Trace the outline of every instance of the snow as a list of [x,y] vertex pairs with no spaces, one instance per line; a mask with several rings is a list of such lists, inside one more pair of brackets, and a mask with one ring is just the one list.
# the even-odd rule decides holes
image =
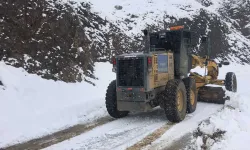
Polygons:
[[[167,123],[163,112],[157,109],[150,113],[143,113],[136,115],[131,115],[125,118],[122,118],[98,127],[90,131],[83,134],[62,142],[54,145],[45,149],[46,150],[55,150],[72,149],[70,148],[79,149],[125,149],[130,146],[136,143],[154,131],[162,126]],[[150,145],[143,149],[161,149],[172,143],[175,140],[182,137],[182,136],[193,132],[203,120],[205,120],[219,111],[223,110],[224,105],[211,104],[198,102],[197,109],[194,113],[188,115],[185,120],[175,125],[165,132],[162,136]],[[233,70],[235,71],[238,78],[239,83],[239,93],[244,91],[241,85],[242,85],[244,77],[248,72],[244,71],[245,69],[250,68],[249,66],[243,66],[235,64],[231,64],[230,66],[225,66],[221,69],[219,78],[224,79],[226,72]],[[216,129],[212,126],[203,127],[207,132],[211,133]],[[205,70],[200,68],[196,68],[193,70],[201,73]],[[195,143],[202,145],[202,140],[200,137]],[[212,145],[214,141],[207,141]],[[232,99],[229,103],[234,103]],[[247,127],[248,123],[244,126]],[[245,68],[243,71],[242,68]]]
[[36,75],[30,74],[20,68],[16,68],[6,65],[2,62],[0,62],[0,80],[3,82],[4,86],[0,86],[1,103],[0,108],[0,147],[3,147],[7,145],[25,141],[63,129],[76,124],[90,122],[96,119],[107,115],[104,101],[106,89],[108,85],[115,77],[114,73],[111,72],[112,65],[107,63],[97,63],[95,68],[97,76],[100,80],[94,81],[98,86],[94,87],[87,83],[75,83],[69,84],[62,82],[58,82],[43,79]]
[[250,23],[246,25],[245,28],[250,28]]
[[164,125],[166,121],[165,122],[164,115],[161,113],[159,116],[159,109],[154,112],[149,114],[142,114],[134,116],[131,116],[114,121],[98,127],[86,133],[68,140],[52,146],[45,149],[46,150],[60,150],[73,149],[71,148],[78,149],[111,149],[115,150],[125,149],[129,146],[137,142],[148,134],[152,132],[156,129]]
[[[0,62],[0,79],[5,86],[0,86],[0,93],[2,102],[0,106],[0,114],[2,114],[0,120],[0,148],[7,145],[25,141],[55,132],[73,125],[81,123],[88,123],[94,120],[108,115],[106,111],[104,102],[105,92],[108,85],[116,76],[111,71],[113,66],[108,63],[96,63],[95,73],[99,79],[96,83],[96,87],[86,83],[74,83],[70,84],[43,79],[36,75],[29,74],[21,68],[15,68]],[[222,141],[218,142],[209,141],[211,148],[216,149],[220,148],[225,149],[244,149],[249,138],[250,134],[250,129],[248,128],[250,124],[250,104],[249,100],[250,94],[247,84],[243,84],[249,82],[250,66],[244,65],[233,64],[221,67],[219,78],[224,79],[226,72],[232,71],[235,72],[238,80],[238,90],[237,94],[227,93],[231,95],[231,100],[226,103],[225,107],[221,105],[202,103],[198,103],[197,110],[191,114],[182,122],[175,125],[145,149],[162,148],[184,135],[193,132],[203,120],[210,118],[210,124],[202,123],[201,130],[205,133],[210,134],[214,133],[218,128],[226,131]],[[83,134],[68,140],[49,147],[46,149],[68,149],[72,148],[95,149],[105,148],[110,149],[124,149],[136,143],[152,132],[166,124],[167,121],[161,109],[157,109],[149,113],[134,114],[105,124]],[[198,137],[193,145],[197,147],[201,145],[201,138]],[[203,74],[205,69],[195,68],[194,71]]]
[[42,17],[46,17],[47,15],[48,14],[42,13]]
[[[98,127],[92,130],[81,135],[75,137],[63,142],[56,144],[45,149],[46,150],[60,150],[73,149],[71,148],[78,149],[108,149],[121,150],[133,145],[157,129],[163,126],[168,122],[162,109],[156,108],[153,112],[147,113],[134,114],[127,117],[126,118],[122,118]],[[214,113],[223,106],[218,105],[210,104],[199,103],[197,111],[193,114],[186,117],[188,118],[182,123],[181,127],[185,128],[184,132],[188,131],[191,126],[195,125],[194,128],[198,125],[199,121],[201,121],[206,118],[213,113]],[[177,132],[181,135],[180,131],[170,129],[169,132]]]
[[[250,91],[247,84],[244,83],[250,83],[250,79],[248,77],[250,73],[250,66],[248,65],[231,64],[231,65],[223,67],[220,71],[219,78],[224,79],[226,73],[231,71],[235,72],[237,78],[238,86],[238,93],[233,93],[227,92],[226,94],[231,96],[230,101],[226,101],[225,105],[215,105],[211,108],[205,102],[203,107],[199,105],[204,103],[198,103],[197,110],[192,114],[192,118],[184,120],[183,122],[179,123],[166,132],[162,137],[157,140],[150,145],[144,149],[160,149],[164,148],[169,145],[176,140],[187,134],[192,132],[197,129],[198,125],[202,122],[203,123],[199,126],[204,133],[211,135],[218,129],[226,132],[224,140],[218,143],[211,144],[211,149],[231,150],[240,149],[244,149],[248,148],[246,143],[250,142],[249,138],[250,136],[250,131],[249,127],[250,123],[250,100],[249,102],[250,95]],[[203,143],[201,137],[195,138],[193,149],[199,149]],[[195,71],[203,72],[201,68],[196,68]],[[209,118],[210,123],[209,124],[203,121]],[[206,112],[206,105],[210,111]],[[210,138],[210,143],[213,143]],[[198,110],[202,108],[202,111]],[[206,116],[211,116],[210,118]]]
[[[91,3],[91,11],[95,12],[99,15],[104,19],[119,27],[124,33],[133,38],[134,35],[140,35],[143,33],[140,31],[148,27],[148,25],[154,25],[163,29],[166,29],[163,22],[174,22],[168,17],[166,15],[172,16],[177,19],[184,18],[189,18],[192,22],[193,16],[199,14],[201,10],[204,10],[211,14],[211,16],[218,16],[222,24],[226,24],[226,26],[231,33],[225,34],[231,47],[232,46],[229,50],[235,52],[241,49],[241,52],[232,58],[228,56],[228,59],[233,59],[233,61],[239,63],[243,59],[248,59],[247,56],[249,52],[247,50],[250,44],[250,40],[243,36],[241,32],[236,29],[233,24],[237,23],[238,21],[228,17],[225,17],[221,11],[225,9],[224,3],[232,5],[232,7],[238,7],[241,3],[241,2],[234,0],[230,4],[228,0],[210,0],[206,2],[213,2],[210,6],[206,7],[202,5],[202,0],[190,0],[186,1],[180,0],[159,0],[155,1],[149,0],[111,0],[107,1],[93,0],[74,0],[78,2],[76,5],[80,5],[79,2],[87,2]],[[98,36],[94,35],[96,37],[91,39],[87,34],[88,39],[98,42]],[[108,26],[101,26],[102,31],[109,32],[106,30]],[[238,56],[246,52],[245,56],[241,55],[241,60]],[[86,28],[86,31],[93,30]],[[68,2],[67,0],[63,0],[64,2]],[[121,9],[117,9],[118,5]],[[206,30],[206,34],[207,32],[210,30]]]
[[[0,112],[2,115],[0,119],[0,147],[24,141],[60,130],[76,124],[90,122],[98,118],[103,117],[108,115],[105,108],[104,100],[106,87],[115,77],[111,70],[112,65],[107,63],[97,63],[95,73],[100,80],[96,81],[97,87],[94,87],[86,83],[75,83],[69,84],[42,79],[36,75],[29,74],[22,69],[9,66],[1,62],[0,65],[0,79],[5,86],[0,86],[0,94],[2,98],[2,102],[0,106]],[[250,113],[249,90],[244,83],[249,82],[250,66],[244,66],[236,64],[232,64],[229,66],[224,66],[220,71],[220,78],[224,79],[226,72],[231,71],[235,71],[238,81],[238,90],[237,94],[227,93],[231,95],[231,100],[227,102],[225,106],[216,104],[198,103],[197,110],[193,113],[188,115],[184,121],[173,126],[168,130],[164,134],[145,149],[157,149],[163,148],[184,135],[188,133],[192,133],[202,121],[209,118],[210,124],[203,123],[203,126],[200,125],[202,131],[208,134],[212,134],[218,129],[227,131],[221,142],[214,142],[211,138],[209,141],[211,148],[216,149],[220,148],[225,149],[244,149],[248,141],[250,134]],[[125,149],[131,146],[167,123],[164,113],[161,109],[156,108],[155,110],[149,113],[145,113],[133,114],[127,117],[115,120],[100,126],[73,138],[54,145],[45,149],[69,149],[73,148],[86,149]],[[199,136],[195,141],[194,146],[202,146],[202,140]],[[195,70],[202,73],[205,69],[196,68]]]
[[[20,68],[15,68],[0,62],[0,80],[5,85],[0,87],[1,102],[0,109],[0,147],[25,141],[55,132],[80,123],[88,123],[94,120],[108,115],[105,108],[104,98],[106,89],[109,83],[115,78],[115,74],[111,72],[113,65],[106,63],[96,63],[95,73],[99,80],[95,82],[97,86],[95,87],[87,83],[75,83],[70,84],[49,80],[45,80],[36,75],[30,74]],[[211,149],[248,149],[247,144],[249,141],[250,131],[249,127],[250,123],[250,91],[248,88],[250,67],[236,64],[228,66],[224,66],[220,72],[219,78],[224,79],[226,72],[231,71],[236,73],[238,80],[238,90],[237,94],[228,93],[232,98],[225,106],[212,104],[198,103],[197,110],[192,114],[188,115],[184,121],[174,126],[170,129],[160,138],[144,149],[154,149],[163,148],[175,140],[188,133],[192,133],[198,126],[202,122],[203,123],[199,126],[204,133],[213,134],[218,129],[227,131],[220,142],[214,142],[212,139],[208,142]],[[156,1],[148,0],[111,0],[107,1],[93,0],[78,0],[79,2],[88,1],[93,4],[93,10],[108,20],[120,27],[128,34],[137,34],[149,24],[161,25],[165,14],[179,18],[185,17],[191,19],[200,9],[204,9],[214,13],[220,16],[217,10],[221,5],[220,0],[211,0],[213,5],[206,7],[202,6],[197,0],[160,0]],[[73,148],[86,149],[125,149],[139,141],[146,136],[167,123],[166,119],[162,111],[158,109],[150,113],[133,115],[107,123],[83,134],[68,140],[49,147],[46,149],[69,149]],[[228,26],[231,32],[227,36],[229,44],[235,47],[231,48],[236,51],[246,45],[250,45],[250,40],[241,35],[241,33],[235,29],[231,28],[231,23],[225,22]],[[85,27],[86,33],[93,32],[95,33],[92,38],[86,35],[89,40],[95,40],[101,42],[98,35],[99,30]],[[203,143],[202,138],[198,137],[194,142],[194,147],[199,148]],[[29,56],[24,54],[25,62],[33,59]],[[195,70],[203,75],[204,69],[196,68]],[[134,21],[127,24],[123,22],[126,18]],[[114,6],[122,6],[122,10],[117,10]],[[103,26],[102,29],[107,32],[108,26]],[[83,50],[80,46],[77,50],[80,54]],[[235,60],[240,60],[232,54],[231,58]],[[202,121],[209,118],[209,123],[203,122]],[[240,57],[247,57],[249,53],[247,50],[245,56]],[[137,16],[136,18],[131,18],[131,14]],[[59,45],[55,50],[60,50]],[[45,18],[48,14],[42,14]],[[127,29],[132,26],[132,30]],[[40,65],[39,61],[36,65]],[[45,69],[44,72],[49,71]]]
[[[148,25],[159,25],[159,22],[163,22],[165,14],[179,18],[188,18],[192,21],[192,16],[198,13],[201,8],[212,12],[216,13],[216,11],[220,5],[219,1],[214,1],[214,5],[210,7],[205,7],[201,5],[202,4],[195,0],[182,1],[184,0],[159,0],[155,1],[149,0],[111,0],[107,1],[93,0],[76,0],[79,2],[85,1],[86,2],[90,2],[92,5],[92,9],[104,18],[112,22],[122,28],[129,35],[141,33],[141,30],[146,28],[148,23]],[[133,22],[127,23],[122,22],[127,18],[134,21]],[[114,6],[122,6],[122,10],[117,10]],[[136,18],[131,18],[131,14],[137,16]],[[132,27],[132,30],[128,29],[128,27]],[[168,19],[164,21],[169,21]]]
[[[108,115],[105,108],[104,101],[106,87],[115,76],[111,71],[111,64],[101,63],[96,63],[96,75],[101,79],[96,82],[97,88],[85,83],[79,83],[69,84],[42,79],[36,75],[29,74],[22,69],[9,66],[1,62],[0,65],[0,79],[4,85],[0,89],[0,93],[2,97],[3,101],[0,107],[0,113],[2,114],[0,128],[0,147],[15,143],[24,141],[60,130],[76,124],[90,122],[98,118]],[[156,147],[163,147],[182,136],[195,130],[199,123],[215,113],[215,117],[211,117],[214,123],[208,126],[204,126],[203,130],[209,133],[213,132],[218,128],[223,128],[232,132],[227,132],[228,136],[228,140],[224,141],[224,145],[230,143],[240,136],[249,136],[247,127],[249,124],[250,112],[248,112],[250,106],[247,99],[250,95],[244,95],[247,90],[242,83],[246,82],[245,79],[249,74],[248,70],[250,67],[231,64],[233,65],[223,67],[221,71],[220,78],[224,78],[227,71],[235,70],[238,79],[239,91],[227,105],[237,108],[241,111],[226,109],[228,111],[220,111],[218,114],[217,111],[222,109],[223,105],[210,104],[204,103],[198,103],[197,110],[192,114],[188,115],[184,121],[172,127],[159,139],[154,142],[151,146]],[[56,144],[46,149],[66,149],[75,148],[98,149],[102,148],[119,149],[125,149],[139,141],[149,134],[153,132],[167,123],[167,121],[161,109],[157,109],[149,113],[133,114],[127,117],[107,123],[83,134],[66,141]],[[214,144],[214,146],[222,146],[223,143],[219,144]],[[196,143],[200,143],[200,139],[197,139]],[[243,116],[241,112],[247,112]],[[204,71],[198,68],[196,70]]]
[[[211,135],[218,130],[227,131],[223,137],[220,142],[215,142],[214,144],[210,145],[209,149],[214,150],[219,149],[224,150],[245,149],[249,149],[248,143],[250,142],[250,127],[249,129],[250,121],[250,90],[247,84],[243,83],[249,83],[250,79],[249,78],[250,70],[249,72],[250,67],[248,66],[243,68],[233,67],[230,68],[238,73],[238,80],[239,90],[236,94],[228,92],[227,93],[231,98],[231,100],[226,102],[225,107],[220,111],[209,118],[209,123],[205,124],[204,122],[200,127],[202,132]],[[200,147],[199,144],[194,144],[195,149],[196,148]],[[196,139],[196,142],[200,140]]]

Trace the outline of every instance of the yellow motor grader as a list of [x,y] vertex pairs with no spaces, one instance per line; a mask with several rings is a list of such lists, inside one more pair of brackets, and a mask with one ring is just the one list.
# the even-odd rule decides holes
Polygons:
[[[185,30],[183,26],[175,26],[166,31],[150,33],[146,30],[143,31],[146,38],[147,47],[145,51],[140,53],[134,53],[124,54],[117,56],[113,59],[113,70],[116,74],[116,80],[111,82],[107,89],[106,98],[106,107],[109,114],[115,118],[119,118],[127,116],[129,112],[145,112],[150,110],[155,107],[159,106],[164,109],[167,119],[172,122],[179,122],[183,120],[187,114],[196,111],[197,101],[202,101],[223,104],[227,98],[225,96],[225,92],[221,86],[225,86],[226,90],[237,92],[237,82],[235,74],[232,72],[227,72],[225,79],[218,79],[219,69],[222,65],[228,65],[228,62],[217,63],[209,58],[209,48],[207,48],[207,55],[203,57],[192,54],[192,35],[191,37],[192,32]],[[199,66],[205,69],[206,74],[203,76],[195,72],[190,72],[195,67]],[[209,38],[203,37],[201,38],[202,44],[209,45]],[[220,85],[216,87],[208,85]]]

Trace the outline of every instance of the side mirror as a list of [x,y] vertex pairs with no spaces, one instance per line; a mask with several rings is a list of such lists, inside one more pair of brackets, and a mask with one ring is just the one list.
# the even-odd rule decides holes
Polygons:
[[209,56],[211,55],[211,51],[210,38],[206,36],[202,36],[201,39],[201,43],[205,45],[205,47],[206,55]]
[[230,63],[231,62],[226,61],[221,63],[224,65],[229,65]]
[[230,62],[227,61],[223,61],[219,63],[218,66],[221,67],[223,66],[221,65],[226,65],[224,66],[229,65],[230,65]]

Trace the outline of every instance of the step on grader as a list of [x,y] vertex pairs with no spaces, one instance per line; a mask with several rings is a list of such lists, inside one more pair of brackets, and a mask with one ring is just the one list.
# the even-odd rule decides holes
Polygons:
[[[119,118],[127,116],[129,112],[146,112],[151,110],[155,107],[159,106],[163,109],[168,120],[172,122],[179,122],[185,119],[186,114],[196,111],[197,101],[208,102],[222,104],[229,98],[225,96],[224,85],[226,90],[233,92],[237,92],[237,82],[236,75],[232,72],[227,72],[225,79],[218,79],[219,69],[222,65],[229,65],[229,62],[223,62],[217,63],[213,60],[209,58],[210,48],[210,39],[204,36],[201,39],[201,45],[205,45],[206,53],[204,57],[192,54],[193,47],[192,42],[192,32],[184,29],[184,26],[177,26],[169,28],[171,29],[169,30],[151,33],[144,29],[146,48],[144,52],[138,53],[131,53],[115,56],[113,60],[113,70],[116,74],[116,79],[109,84],[106,94],[106,107],[109,114],[115,118]],[[205,74],[203,76],[195,72],[190,71],[198,66],[204,68]],[[211,85],[219,85],[217,86],[209,86]]]

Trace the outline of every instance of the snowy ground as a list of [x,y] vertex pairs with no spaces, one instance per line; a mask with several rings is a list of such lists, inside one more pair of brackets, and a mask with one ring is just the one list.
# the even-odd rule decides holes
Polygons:
[[[154,131],[163,126],[168,122],[166,119],[163,110],[158,109],[151,113],[140,114],[133,116],[134,115],[114,121],[98,127],[90,131],[66,141],[59,143],[47,148],[46,150],[58,150],[81,149],[113,149],[118,150],[125,149],[135,144]],[[219,110],[222,106],[218,105],[210,104],[199,103],[197,111],[193,114],[188,116],[182,124],[181,128],[185,128],[184,132],[188,132],[191,129],[196,127],[200,121],[204,120],[210,115],[214,113]]]
[[[128,117],[116,120],[108,123],[83,134],[66,141],[59,143],[47,148],[48,150],[55,149],[61,150],[74,149],[125,149],[129,147],[138,142],[149,134],[153,132],[167,123],[163,111],[159,109],[157,109],[150,113],[146,113],[131,115]],[[190,115],[182,122],[174,126],[167,131],[162,137],[158,139],[150,145],[145,148],[148,149],[160,149],[165,147],[170,144],[175,140],[188,133],[192,133],[198,126],[202,121],[208,119],[210,115],[217,117],[216,123],[224,126],[219,126],[223,128],[226,124],[231,123],[230,120],[233,121],[236,116],[241,114],[232,114],[232,116],[228,113],[224,116],[219,114],[224,111],[223,105],[210,104],[204,103],[198,103],[197,109],[194,113]],[[245,87],[244,83],[250,80],[245,78],[250,73],[248,70],[250,67],[246,66],[230,65],[232,66],[224,67],[221,71],[220,77],[224,78],[226,72],[234,70],[236,73],[238,80],[238,84],[239,86],[237,95],[241,95],[247,94],[249,90]],[[238,124],[241,124],[247,131],[248,119],[239,119],[242,121],[232,125],[235,129],[231,132],[231,127],[224,128],[224,130],[228,129],[230,132],[227,133],[230,138],[222,143],[223,144],[230,142],[239,135],[248,136],[247,132],[241,134],[240,128]],[[243,99],[238,96],[238,98],[234,98],[228,103],[236,104],[240,104],[247,101]],[[247,114],[242,114],[242,118],[250,118],[249,114],[245,113]],[[247,110],[247,104],[244,108]],[[247,124],[243,124],[245,120]],[[235,100],[240,102],[235,103]],[[217,143],[222,147],[224,146]],[[197,144],[193,145],[198,147]],[[234,97],[236,95],[231,95]]]
[[[191,148],[200,149],[202,145],[206,145],[208,149],[218,150],[216,149],[225,150],[234,150],[238,149],[242,150],[249,149],[248,143],[250,142],[250,127],[249,129],[250,121],[250,90],[249,85],[250,81],[249,77],[250,73],[250,66],[231,65],[223,68],[220,74],[222,79],[225,73],[231,71],[235,72],[237,77],[238,83],[238,91],[236,94],[228,92],[227,95],[231,96],[231,100],[226,102],[222,109],[215,113],[210,117],[208,122],[204,120],[199,127],[202,133],[208,135],[212,136],[217,130],[226,131],[225,135],[220,139],[216,142],[213,140],[208,140],[205,144],[201,141],[204,136],[194,137],[192,143]],[[178,138],[188,133],[192,133],[193,131],[197,129],[197,120],[195,119],[195,114],[192,122],[187,123],[183,122],[177,125],[167,132],[160,138],[147,147],[149,149],[158,149],[163,148],[169,145],[173,142],[173,139],[178,140]],[[188,146],[186,150],[191,149]],[[202,116],[207,114],[201,113]]]
[[7,65],[0,61],[0,80],[3,82],[4,86],[0,86],[1,103],[0,108],[0,147],[7,146],[5,145],[24,141],[60,130],[76,124],[89,122],[93,120],[107,115],[104,98],[107,86],[116,76],[111,71],[111,64],[105,63],[100,63],[96,64],[96,73],[100,80],[95,81],[98,87],[94,87],[91,85],[86,83],[68,84],[61,82],[56,82],[42,79],[36,75],[29,74],[22,69],[18,69]]

